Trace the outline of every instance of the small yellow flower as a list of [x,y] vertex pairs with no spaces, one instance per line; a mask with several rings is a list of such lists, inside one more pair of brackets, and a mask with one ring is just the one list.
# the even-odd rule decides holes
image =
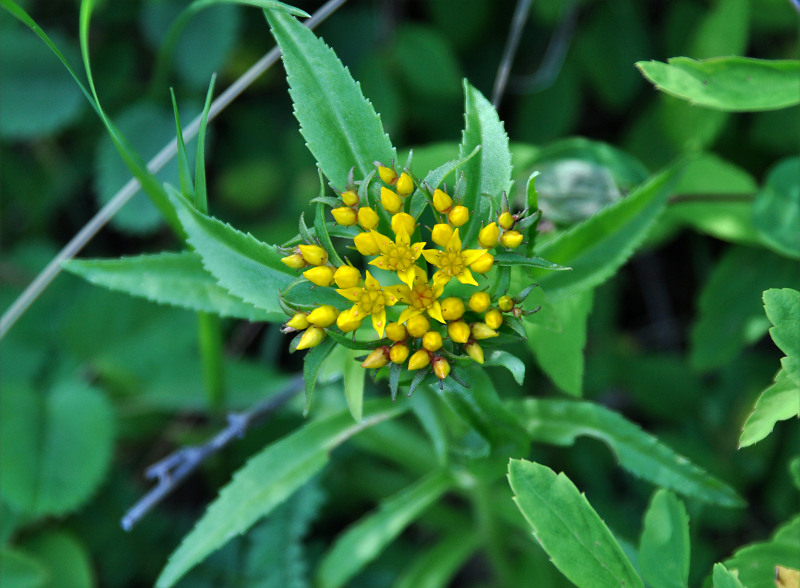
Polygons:
[[451,339],[453,341],[457,343],[465,343],[469,340],[470,334],[470,328],[464,321],[459,320],[448,323],[447,329],[448,335]]
[[395,342],[390,349],[390,358],[393,363],[398,364],[402,364],[408,359],[410,352],[409,347],[405,343],[399,342]]
[[454,230],[451,225],[445,223],[435,224],[432,230],[432,240],[438,245],[445,247],[452,236]]
[[375,239],[374,232],[372,231],[366,231],[361,233],[360,233],[354,237],[354,245],[361,255],[368,256],[376,255],[381,252]]
[[387,346],[383,346],[372,351],[360,366],[366,369],[380,368],[388,365],[390,358],[390,351]]
[[441,213],[447,213],[451,209],[452,205],[452,198],[446,193],[440,189],[437,188],[434,193],[433,198],[433,205],[436,210]]
[[336,269],[334,276],[334,281],[339,288],[348,288],[357,286],[361,278],[359,270],[352,266],[348,265],[343,265]]
[[316,285],[324,287],[330,286],[334,281],[334,271],[332,267],[328,266],[317,266],[303,272],[303,276]]
[[407,173],[403,172],[397,180],[396,185],[397,192],[400,196],[405,197],[411,194],[414,190],[414,184],[412,179]]
[[303,332],[303,334],[295,350],[301,350],[313,347],[319,345],[325,337],[325,332],[323,328],[312,326]]
[[403,202],[399,196],[395,192],[388,188],[382,186],[380,194],[381,204],[385,210],[391,214],[395,214],[401,211],[403,207]]
[[383,270],[395,271],[402,282],[411,288],[417,275],[416,270],[420,269],[415,263],[422,253],[426,242],[410,243],[410,235],[406,232],[404,223],[398,223],[399,225],[395,241],[373,230],[373,235],[380,251],[381,255],[369,263]]
[[463,284],[479,285],[474,279],[469,269],[469,265],[476,261],[479,257],[485,254],[485,250],[461,250],[462,244],[456,228],[445,246],[445,251],[433,250],[425,250],[421,252],[427,261],[439,269],[433,276],[434,283],[444,286],[454,277]]
[[430,354],[426,349],[421,349],[417,351],[410,357],[408,365],[408,369],[412,371],[424,368],[429,365],[431,360]]
[[409,306],[401,314],[398,321],[402,323],[407,321],[413,317],[427,312],[429,316],[442,323],[446,322],[442,315],[442,309],[438,298],[442,293],[444,286],[440,284],[429,284],[425,272],[417,266],[414,267],[415,276],[412,287],[407,289],[400,298]]
[[435,358],[432,363],[432,367],[435,374],[440,380],[445,379],[449,374],[451,369],[448,361],[443,357],[440,356]]
[[499,238],[499,230],[498,226],[494,221],[488,225],[484,227],[479,231],[478,240],[480,247],[487,249],[491,249],[497,245]]
[[491,299],[488,293],[484,292],[474,292],[471,296],[468,302],[469,308],[475,312],[480,313],[484,312],[491,304]]
[[448,214],[448,219],[449,223],[455,227],[460,227],[464,225],[469,219],[469,211],[466,207],[461,205],[456,205],[458,206],[453,207]]
[[318,327],[327,327],[333,324],[336,320],[339,313],[335,307],[328,305],[324,305],[315,309],[307,316],[307,320],[309,323]]
[[522,234],[517,231],[513,230],[508,230],[503,233],[500,237],[499,241],[502,246],[511,249],[517,248],[522,242],[524,238]]
[[281,257],[281,262],[291,269],[300,269],[308,265],[301,254],[295,253],[282,258]]
[[343,202],[346,206],[354,206],[358,204],[360,200],[358,194],[353,190],[348,190],[341,193],[341,197]]
[[405,286],[391,286],[383,289],[379,282],[367,270],[364,286],[336,290],[340,295],[355,303],[352,309],[354,318],[362,317],[362,319],[371,314],[373,327],[380,337],[383,338],[386,325],[386,306],[393,306],[398,301],[401,290]]
[[369,207],[360,207],[358,210],[357,217],[359,225],[367,231],[375,229],[379,223],[379,217],[375,210]]
[[357,215],[356,211],[349,207],[345,207],[332,208],[331,212],[335,220],[339,225],[348,226],[352,226],[356,224],[357,220]]
[[325,264],[328,259],[328,254],[322,247],[315,245],[302,244],[298,246],[300,253],[305,261],[310,265],[319,266]]

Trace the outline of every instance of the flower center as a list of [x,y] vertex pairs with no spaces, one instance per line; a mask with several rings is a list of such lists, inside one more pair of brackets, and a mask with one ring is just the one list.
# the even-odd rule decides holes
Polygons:
[[413,290],[410,295],[413,307],[420,309],[428,309],[433,303],[435,296],[433,289],[428,284],[419,286]]
[[402,244],[390,244],[387,249],[385,256],[387,263],[387,269],[394,271],[403,271],[408,269],[414,265],[415,261],[412,250],[408,245]]

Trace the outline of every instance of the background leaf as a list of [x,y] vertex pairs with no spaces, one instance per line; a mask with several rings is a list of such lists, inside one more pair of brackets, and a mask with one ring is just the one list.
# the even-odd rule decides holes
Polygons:
[[713,588],[745,588],[739,580],[737,574],[728,570],[722,563],[716,563],[713,568]]
[[41,585],[47,588],[90,588],[96,584],[93,577],[92,563],[86,547],[67,532],[59,531],[52,531],[37,535],[24,541],[21,546],[26,552],[35,555],[39,561],[43,562],[49,573],[49,581]]
[[659,490],[654,493],[644,518],[644,524],[640,540],[638,566],[646,583],[653,588],[680,588],[688,586],[690,561],[689,519],[683,504],[675,495],[666,490]]
[[44,587],[49,578],[48,572],[40,561],[19,550],[6,547],[0,547],[0,565],[2,569],[2,577],[5,585],[17,588],[40,588]]
[[361,356],[365,353],[358,350],[350,350],[347,355],[343,366],[344,388],[345,396],[351,413],[356,422],[360,422],[363,414],[363,406],[364,384],[367,372],[355,358]]
[[798,568],[798,554],[800,550],[800,517],[796,516],[780,526],[770,540],[754,543],[737,550],[732,557],[722,562],[727,569],[738,574],[738,578],[742,585],[748,588],[775,588],[775,566],[779,565],[795,569]]
[[764,187],[758,194],[753,205],[753,223],[765,243],[780,254],[796,259],[800,259],[800,158],[792,157],[784,160],[773,167],[768,174]]
[[479,542],[475,533],[466,531],[452,533],[424,552],[413,562],[404,569],[402,575],[394,584],[392,588],[445,588],[451,584],[452,578],[478,546]]

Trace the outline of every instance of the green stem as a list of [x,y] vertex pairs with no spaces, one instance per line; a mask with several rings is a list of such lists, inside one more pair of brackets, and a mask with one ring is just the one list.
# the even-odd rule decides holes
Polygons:
[[223,348],[222,341],[220,320],[218,316],[203,312],[198,312],[198,333],[204,381],[209,408],[212,413],[218,414],[222,412],[224,408]]
[[483,480],[478,479],[470,493],[474,514],[477,521],[478,533],[497,579],[497,586],[509,588],[514,585],[513,580],[513,568],[503,548],[505,541],[492,508],[492,498],[489,488]]

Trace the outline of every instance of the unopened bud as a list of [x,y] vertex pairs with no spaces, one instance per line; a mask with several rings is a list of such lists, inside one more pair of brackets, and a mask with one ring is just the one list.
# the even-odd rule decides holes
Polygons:
[[499,238],[499,229],[496,223],[493,222],[479,230],[478,240],[480,247],[487,249],[491,249],[497,245]]
[[440,189],[437,188],[434,193],[433,198],[433,204],[435,209],[439,212],[444,214],[450,211],[453,202],[451,197],[446,193]]
[[354,206],[359,203],[360,200],[358,194],[353,190],[348,190],[341,193],[341,197],[343,202],[346,206]]
[[405,197],[411,194],[414,190],[414,184],[412,179],[409,174],[403,172],[397,180],[396,184],[396,188],[397,192],[400,196]]
[[307,329],[310,323],[307,319],[307,315],[303,313],[295,313],[290,320],[286,322],[285,326],[297,331]]
[[452,226],[444,223],[434,225],[432,231],[432,240],[437,244],[445,248],[453,234],[454,230]]
[[422,340],[422,344],[424,348],[431,352],[436,351],[441,348],[443,342],[442,337],[440,333],[436,331],[427,331],[423,336]]
[[395,342],[390,349],[390,358],[393,363],[398,364],[402,364],[408,359],[410,352],[409,347],[405,343],[399,342]]
[[378,172],[379,176],[383,182],[390,185],[393,184],[397,181],[397,173],[392,169],[388,167],[378,164]]
[[485,252],[482,256],[477,259],[469,266],[471,270],[475,272],[480,274],[484,274],[490,271],[493,266],[494,257],[491,253]]
[[468,304],[469,308],[475,312],[480,313],[484,312],[491,304],[491,299],[488,293],[484,292],[476,292],[471,295]]
[[331,212],[335,220],[339,225],[348,226],[352,226],[356,224],[357,220],[357,215],[356,211],[349,207],[341,207],[332,209]]
[[496,337],[498,336],[498,333],[483,322],[477,322],[471,324],[471,331],[472,337],[476,340],[481,340]]
[[325,337],[325,332],[323,328],[312,326],[305,330],[295,350],[301,350],[313,347],[319,345]]
[[498,307],[501,311],[505,312],[509,312],[514,308],[515,304],[514,300],[510,296],[504,295],[499,298],[498,303]]
[[408,364],[408,369],[413,371],[427,367],[430,363],[431,359],[430,354],[426,349],[420,349],[413,354],[410,358]]
[[507,230],[512,228],[516,220],[513,214],[508,211],[504,211],[506,212],[501,213],[498,219],[498,222],[501,228]]
[[470,336],[470,328],[464,321],[458,320],[459,321],[449,322],[447,328],[448,334],[452,341],[458,343],[466,343]]
[[298,253],[295,253],[282,258],[281,257],[281,262],[285,264],[288,267],[294,269],[300,269],[308,265],[303,256]]
[[498,329],[503,323],[503,319],[502,315],[499,310],[495,309],[490,309],[485,313],[484,317],[484,321],[489,328],[494,329]]
[[396,235],[400,233],[401,230],[405,230],[405,233],[410,236],[413,234],[416,227],[416,223],[414,217],[407,213],[403,212],[400,212],[392,216],[391,223],[391,228]]
[[419,314],[409,318],[406,322],[406,328],[409,335],[416,338],[421,337],[430,330],[430,322],[424,314]]
[[339,314],[336,320],[337,327],[344,333],[352,332],[359,328],[362,322],[364,317],[358,315],[358,311],[351,308],[343,311]]
[[308,315],[307,319],[310,324],[320,327],[327,327],[333,324],[336,320],[339,313],[335,307],[328,305],[324,305],[315,309]]
[[316,285],[324,287],[330,286],[334,281],[334,271],[332,267],[328,266],[317,266],[303,272],[304,277]]
[[439,356],[433,359],[432,366],[433,370],[436,376],[441,380],[445,379],[449,374],[451,369],[448,361],[443,357]]
[[315,245],[302,244],[298,246],[303,258],[309,265],[320,266],[326,263],[328,259],[328,254],[322,247]]
[[377,255],[380,251],[379,247],[372,232],[362,232],[354,237],[354,244],[357,250],[363,255],[368,256]]
[[359,270],[352,266],[348,265],[343,265],[336,269],[334,276],[334,280],[338,288],[346,289],[357,286],[361,278]]
[[380,368],[388,365],[390,358],[390,349],[386,346],[382,346],[372,351],[360,366],[366,369]]
[[391,340],[397,342],[402,341],[406,339],[408,334],[407,333],[406,327],[402,324],[395,322],[387,324],[385,331],[387,337]]
[[500,244],[504,247],[511,249],[518,247],[522,242],[524,238],[522,234],[517,231],[513,230],[508,230],[503,233],[500,238]]
[[368,231],[375,229],[379,223],[379,218],[375,210],[369,207],[360,207],[357,214],[358,224],[363,228]]
[[465,311],[465,306],[463,300],[457,297],[449,297],[441,301],[442,317],[447,321],[457,320],[462,316]]
[[456,205],[458,206],[453,207],[448,214],[448,220],[450,224],[456,227],[460,227],[464,225],[469,219],[469,211],[466,207],[461,205]]
[[403,202],[399,196],[395,192],[388,188],[382,186],[380,194],[381,204],[385,210],[391,214],[395,214],[401,211],[403,207]]
[[470,357],[475,361],[480,364],[484,364],[484,354],[482,349],[479,344],[475,342],[472,342],[465,345],[465,350]]

